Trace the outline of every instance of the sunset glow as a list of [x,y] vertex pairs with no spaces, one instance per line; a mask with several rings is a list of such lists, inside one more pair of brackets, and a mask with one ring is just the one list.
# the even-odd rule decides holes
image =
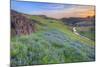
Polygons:
[[45,16],[50,17],[58,19],[62,18],[75,17],[81,17],[94,16],[95,14],[95,6],[90,5],[92,6],[88,5],[81,5],[67,4],[61,4],[47,3],[32,2],[23,2],[13,1],[10,3],[14,6],[11,6],[11,9],[15,10],[22,13],[34,15],[47,15]]

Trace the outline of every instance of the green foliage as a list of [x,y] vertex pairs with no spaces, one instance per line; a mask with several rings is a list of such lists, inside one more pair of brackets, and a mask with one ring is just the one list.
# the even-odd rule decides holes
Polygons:
[[[62,33],[61,32],[56,30],[51,30],[53,31],[48,31],[43,33],[39,32],[35,33],[31,35],[27,36],[16,37],[12,39],[11,44],[11,64],[18,65],[30,65],[35,64],[33,65],[40,64],[46,64],[57,63],[72,62],[87,61],[94,60],[94,52],[92,52],[90,51],[94,51],[93,46],[86,45],[79,42],[73,41],[67,36],[66,36]],[[92,58],[88,56],[89,52],[90,54],[92,53]],[[89,48],[89,51],[88,50]]]
[[[89,61],[94,61],[95,59],[95,55],[94,42],[93,42],[90,40],[88,40],[84,38],[82,38],[76,35],[68,29],[66,25],[65,25],[60,21],[48,19],[46,19],[36,16],[38,17],[32,17],[32,19],[38,20],[39,18],[39,23],[42,23],[42,25],[40,24],[36,24],[36,29],[38,30],[30,35],[20,36],[18,36],[12,37],[11,42],[11,65],[14,66],[25,65],[29,65],[46,64],[63,63],[67,62],[68,63],[72,62]],[[43,25],[44,24],[46,25]]]

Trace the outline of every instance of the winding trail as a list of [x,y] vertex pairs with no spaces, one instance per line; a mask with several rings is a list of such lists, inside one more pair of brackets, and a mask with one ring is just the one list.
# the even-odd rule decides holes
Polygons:
[[90,39],[84,36],[79,34],[76,29],[76,27],[73,27],[73,31],[75,34],[79,36],[87,39],[90,40]]

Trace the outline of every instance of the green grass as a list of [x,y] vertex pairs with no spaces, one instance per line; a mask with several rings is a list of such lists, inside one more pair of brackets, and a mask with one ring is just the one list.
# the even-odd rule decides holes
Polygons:
[[95,56],[94,41],[83,38],[79,37],[81,36],[76,35],[65,25],[60,21],[50,19],[46,19],[41,17],[35,16],[37,17],[33,16],[32,19],[37,20],[40,24],[37,23],[36,26],[35,25],[37,31],[33,33],[30,35],[16,36],[11,38],[11,65],[14,66],[25,65],[29,65],[46,64],[63,63],[77,62],[86,61],[93,61],[95,60]]
[[[92,61],[94,60],[94,49],[92,49],[93,48],[93,46],[90,46],[89,45],[88,46],[77,41],[71,41],[69,37],[61,36],[59,37],[60,34],[62,33],[58,31],[58,34],[57,34],[59,38],[61,37],[62,39],[58,39],[58,38],[56,38],[56,36],[54,34],[51,33],[50,35],[50,37],[44,33],[42,34],[42,32],[38,32],[38,34],[36,33],[28,36],[21,36],[21,37],[16,37],[11,40],[12,42],[11,42],[11,63],[12,65],[32,65],[33,64],[33,65],[36,65],[36,64],[51,64],[51,63],[64,63],[67,62],[68,64],[69,62]],[[65,37],[66,40],[64,41],[64,40],[62,40],[63,39],[63,37]],[[50,32],[48,32],[49,34]],[[39,33],[41,33],[41,35]],[[68,38],[67,40],[66,38]],[[92,58],[91,56],[93,56]],[[53,38],[51,39],[51,38]],[[90,49],[88,50],[88,49]],[[56,31],[56,30],[55,30]],[[47,32],[46,32],[47,33]],[[62,34],[63,35],[63,34]],[[54,36],[55,36],[55,37]],[[55,39],[54,38],[55,38]],[[92,52],[93,51],[93,52]]]

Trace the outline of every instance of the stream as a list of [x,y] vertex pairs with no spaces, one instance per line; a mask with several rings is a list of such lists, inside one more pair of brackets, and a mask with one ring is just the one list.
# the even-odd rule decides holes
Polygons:
[[79,36],[87,39],[90,40],[90,39],[84,36],[79,34],[76,29],[76,27],[73,27],[73,31],[75,34]]

